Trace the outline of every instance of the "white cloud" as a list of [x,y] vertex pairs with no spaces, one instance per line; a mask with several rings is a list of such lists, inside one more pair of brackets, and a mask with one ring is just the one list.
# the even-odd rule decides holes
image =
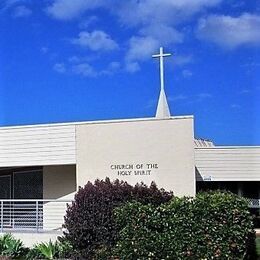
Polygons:
[[[27,10],[27,8],[24,4],[30,3],[32,1],[30,0],[0,0],[0,12],[4,12],[10,9],[14,9],[15,11],[15,6],[16,8],[19,4],[20,5],[26,8]],[[18,11],[19,13],[19,9],[18,7]],[[29,7],[28,9],[30,10]]]
[[45,54],[49,52],[49,48],[47,47],[43,47],[40,49],[41,53]]
[[5,2],[5,6],[9,7],[17,3],[21,2],[21,0],[6,0]]
[[175,28],[168,26],[164,24],[153,24],[153,23],[148,26],[144,27],[140,30],[140,33],[141,35],[153,37],[155,39],[159,39],[161,44],[163,45],[167,45],[173,43],[182,43],[183,39],[183,37],[182,33],[178,32]]
[[97,76],[97,73],[93,67],[87,63],[82,63],[80,64],[74,65],[72,68],[72,72],[79,75],[87,77],[93,77]]
[[108,68],[110,70],[115,70],[119,69],[121,65],[120,64],[119,62],[114,62],[116,61],[109,63]]
[[139,1],[133,0],[74,0],[53,0],[51,4],[47,8],[47,12],[54,18],[62,20],[68,20],[80,17],[84,12],[98,8],[106,8],[119,17],[120,21],[128,25],[133,25],[143,23],[150,23],[151,20],[161,21],[166,22],[174,20],[176,22],[207,8],[213,7],[220,3],[222,0],[172,0],[141,0]]
[[88,32],[84,31],[80,32],[78,38],[72,40],[72,43],[88,48],[94,51],[108,51],[113,50],[118,48],[118,44],[106,33],[104,31],[96,30],[92,32]]
[[174,96],[170,96],[168,99],[169,101],[174,102],[181,101],[179,102],[184,102],[186,104],[192,104],[208,100],[212,98],[213,96],[212,94],[208,93],[200,93],[195,95],[189,96],[188,96],[184,94],[179,94]]
[[[112,11],[117,14],[121,22],[129,26],[135,26],[139,24],[145,25],[150,24],[152,20],[154,23],[165,24],[175,24],[179,23],[193,15],[203,10],[203,9],[213,7],[219,4],[222,0],[171,0],[143,0],[139,1],[132,0],[128,1],[122,1],[121,5],[115,10]],[[135,11],[128,11],[133,10]]]
[[70,20],[75,18],[79,18],[85,11],[93,9],[100,7],[109,5],[111,1],[109,0],[54,0],[47,8],[46,10],[48,14],[52,16],[53,18],[61,20]]
[[2,7],[3,5],[2,10],[5,10],[11,7],[12,7],[12,6],[24,1],[25,0],[5,0],[4,2],[3,0]]
[[56,0],[49,6],[48,6],[46,11],[52,16],[57,19],[64,20],[69,20],[79,16],[80,15],[87,9],[88,9],[88,2],[90,1],[84,0],[72,0],[74,1],[68,0]]
[[230,108],[231,107],[233,109],[238,109],[242,107],[238,104],[231,104]]
[[186,69],[185,68],[182,72],[182,74],[184,78],[188,78],[192,76],[193,74],[190,70]]
[[214,97],[211,95],[213,94],[207,93],[201,93],[197,95],[198,99],[203,100],[201,99],[206,99]]
[[66,71],[66,67],[64,63],[56,63],[53,67],[54,70],[59,73],[65,73]]
[[74,64],[71,68],[72,73],[86,77],[95,77],[105,75],[112,75],[120,71],[121,65],[119,62],[113,61],[114,62],[110,62],[105,69],[101,70],[97,70],[92,66],[88,63],[86,63]]
[[140,66],[138,62],[133,62],[127,61],[125,67],[125,69],[127,72],[134,73],[140,70]]
[[120,62],[112,61],[114,62],[110,62],[107,67],[107,68],[103,70],[98,74],[105,75],[112,75],[120,71],[121,67],[121,66]]
[[248,68],[253,67],[259,67],[260,66],[260,62],[253,61],[249,61],[249,62],[242,64],[241,63],[241,67],[250,67]]
[[212,42],[224,48],[231,49],[244,45],[252,44],[253,45],[260,45],[260,16],[247,13],[245,13],[240,16],[236,17],[227,16],[223,15],[212,15],[200,20],[198,25],[197,34],[198,38]]
[[148,100],[148,101],[145,106],[146,109],[148,109],[156,107],[158,100],[156,99],[152,99]]
[[78,56],[75,55],[70,57],[69,56],[68,61],[71,63],[77,63],[81,62],[82,58]]
[[83,29],[87,29],[92,25],[94,24],[99,20],[97,16],[91,15],[93,16],[90,16],[85,19],[79,23],[79,28]]
[[[180,43],[182,40],[182,34],[179,33],[172,28],[163,26],[159,26],[158,28],[145,28],[140,32],[145,35],[135,36],[131,37],[129,41],[128,49],[126,53],[125,59],[126,65],[126,71],[133,73],[140,70],[139,62],[151,59],[152,55],[158,52],[160,46],[168,46],[174,43]],[[179,55],[172,58],[172,62],[177,65],[181,65],[189,63],[193,60],[191,56],[181,56]],[[160,37],[160,32],[162,32],[162,37]],[[169,36],[167,39],[167,35]]]
[[56,63],[53,67],[54,70],[59,73],[66,73],[78,75],[85,77],[96,77],[100,76],[113,75],[121,71],[121,63],[117,61],[113,61],[108,64],[105,68],[101,69],[98,69],[93,66],[89,63],[89,61],[88,57],[85,57],[73,56],[69,58],[68,58],[66,62],[64,62]]
[[248,89],[243,89],[237,93],[241,95],[248,94],[251,92],[249,89]]
[[[117,17],[120,23],[130,27],[139,25],[141,27],[137,36],[135,37],[147,37],[154,38],[155,41],[160,41],[160,44],[165,45],[165,46],[174,43],[181,43],[183,40],[183,35],[175,27],[175,25],[187,20],[190,17],[206,8],[214,7],[224,0],[164,0],[123,0],[61,0],[53,0],[51,4],[47,7],[47,12],[56,19],[67,20],[78,18],[87,11],[99,8],[104,8]],[[93,19],[87,17],[86,21],[87,27]]]
[[98,57],[97,56],[94,52],[93,54],[89,54],[86,56],[85,54],[84,56],[80,55],[74,55],[67,58],[67,61],[70,63],[78,64],[81,63],[90,63],[96,60],[97,60]]
[[190,55],[177,55],[173,54],[174,57],[173,57],[172,61],[174,65],[180,66],[194,62],[193,61],[193,57]]
[[149,58],[151,58],[152,54],[154,54],[155,50],[159,48],[160,44],[160,42],[152,37],[146,36],[148,37],[137,36],[135,36],[131,38],[129,42],[129,48],[128,52],[126,56],[126,60],[131,61],[141,60],[145,60]]
[[172,97],[171,96],[167,99],[170,101],[180,101],[188,99],[188,97],[186,95],[180,94]]
[[[205,8],[215,6],[223,0],[214,0],[210,1],[206,0],[160,0],[143,0],[141,1],[124,1],[116,11],[114,11],[122,23],[128,26],[141,26],[138,35],[131,37],[129,41],[129,48],[126,54],[127,67],[132,67],[132,63],[129,63],[129,61],[134,62],[143,61],[150,58],[153,53],[161,46],[167,47],[176,44],[183,43],[184,34],[176,29],[176,24],[184,21],[189,17]],[[188,62],[187,57],[185,60],[179,61],[184,63]],[[134,10],[134,12],[130,12],[129,10]]]
[[[117,18],[118,22],[122,25],[129,27],[137,27],[136,35],[132,36],[128,41],[128,48],[125,54],[125,69],[130,72],[134,72],[140,69],[139,63],[150,58],[153,53],[161,46],[170,47],[174,44],[182,43],[184,39],[184,35],[177,27],[177,25],[187,21],[192,16],[208,8],[215,7],[224,0],[144,0],[72,0],[52,0],[51,4],[47,7],[47,12],[54,18],[62,20],[82,19],[86,21],[85,25],[81,23],[79,26],[86,26],[88,28],[90,24],[97,19],[89,17],[85,18],[88,11],[102,8]],[[87,48],[98,51],[103,50],[112,50],[118,48],[118,44],[108,35],[102,31],[95,31],[93,32],[81,32],[78,38],[73,40],[74,43]],[[190,62],[190,57],[180,57],[178,62],[176,56],[176,64],[180,65]]]
[[[162,25],[158,25],[154,27],[151,26],[143,28],[140,32],[141,36],[135,36],[131,37],[129,41],[128,50],[125,57],[126,63],[126,70],[129,72],[137,72],[140,68],[138,62],[147,60],[151,59],[152,55],[158,52],[160,46],[169,46],[170,44],[182,42],[183,37],[181,33],[177,32],[174,28]],[[184,64],[189,62],[191,58],[189,57],[180,57],[175,61]]]
[[13,16],[18,18],[23,17],[27,17],[31,15],[32,14],[32,10],[25,6],[18,6],[16,7],[15,8],[13,14]]
[[182,42],[183,38],[182,34],[173,28],[165,25],[160,24],[154,25],[155,24],[142,28],[140,31],[140,35],[131,37],[128,44],[129,44],[128,50],[125,57],[126,63],[126,71],[133,73],[139,70],[140,68],[138,61],[143,61],[149,59],[151,59],[152,55],[158,52],[158,48],[161,46],[167,46],[172,43],[178,43]]

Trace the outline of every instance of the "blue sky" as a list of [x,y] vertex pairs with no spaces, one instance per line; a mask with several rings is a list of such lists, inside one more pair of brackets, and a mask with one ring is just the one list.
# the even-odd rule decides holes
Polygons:
[[160,46],[164,46],[166,51],[174,54],[165,61],[165,72],[166,90],[172,115],[187,115],[191,114],[195,116],[195,133],[197,137],[208,138],[220,145],[260,145],[260,6],[259,1],[249,0],[124,0],[0,0],[0,125],[15,125],[59,122],[148,117],[154,116],[159,92],[159,78],[158,61],[151,58],[151,55],[157,53]]

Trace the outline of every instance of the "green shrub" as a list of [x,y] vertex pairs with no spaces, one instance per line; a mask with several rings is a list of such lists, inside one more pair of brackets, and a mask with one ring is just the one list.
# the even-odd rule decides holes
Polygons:
[[145,204],[150,203],[157,205],[168,201],[172,198],[172,194],[163,190],[158,189],[153,182],[149,188],[145,184],[140,184],[133,187],[125,182],[117,180],[111,183],[108,178],[105,180],[96,180],[94,184],[90,182],[87,183],[84,188],[80,188],[78,192],[75,196],[75,199],[71,206],[68,206],[67,212],[65,218],[65,227],[67,231],[64,236],[71,242],[76,255],[85,259],[90,259],[94,258],[99,259],[106,259],[115,243],[117,238],[117,231],[113,216],[113,209],[123,203],[134,199]]
[[60,239],[59,241],[55,241],[55,242],[50,241],[47,243],[40,243],[35,245],[28,253],[26,257],[26,259],[30,260],[37,259],[46,259],[50,260],[55,259],[64,259],[70,257],[72,247],[69,242],[64,239]]
[[59,258],[64,259],[70,258],[72,254],[73,249],[71,243],[64,237],[58,237],[57,244],[58,242],[58,252]]
[[258,257],[260,257],[260,237],[257,237],[256,240],[256,249]]
[[41,243],[37,245],[36,245],[35,249],[45,258],[43,259],[49,259],[51,260],[59,257],[59,250],[57,242],[48,241],[50,242],[46,243]]
[[28,249],[24,247],[24,246],[21,240],[20,239],[16,239],[10,234],[5,234],[0,237],[0,255],[9,257],[13,259],[21,258],[21,257],[25,256],[28,251]]
[[196,198],[173,198],[170,202],[160,206],[144,205],[138,202],[129,203],[115,210],[115,214],[119,232],[118,242],[114,248],[114,256],[124,260],[131,259],[254,259],[255,255],[255,249],[254,242],[255,235],[253,227],[252,219],[248,211],[248,206],[245,200],[231,193],[211,192],[198,194]]

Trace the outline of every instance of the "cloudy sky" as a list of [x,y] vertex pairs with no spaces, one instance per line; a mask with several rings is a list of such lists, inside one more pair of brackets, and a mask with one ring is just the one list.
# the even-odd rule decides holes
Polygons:
[[108,119],[154,117],[159,91],[159,78],[158,61],[151,58],[151,54],[156,54],[160,46],[164,46],[165,50],[173,55],[165,61],[166,90],[172,115],[195,115],[195,136],[212,140],[218,145],[260,145],[260,2],[255,0],[94,0],[0,0],[0,125],[12,125]]

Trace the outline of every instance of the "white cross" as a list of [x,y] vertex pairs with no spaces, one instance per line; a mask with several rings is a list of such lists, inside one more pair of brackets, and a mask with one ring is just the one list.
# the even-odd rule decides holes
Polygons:
[[152,55],[153,58],[160,58],[160,78],[161,86],[161,90],[164,90],[164,57],[167,57],[172,55],[169,53],[163,53],[163,47],[160,47],[160,53],[155,55]]

